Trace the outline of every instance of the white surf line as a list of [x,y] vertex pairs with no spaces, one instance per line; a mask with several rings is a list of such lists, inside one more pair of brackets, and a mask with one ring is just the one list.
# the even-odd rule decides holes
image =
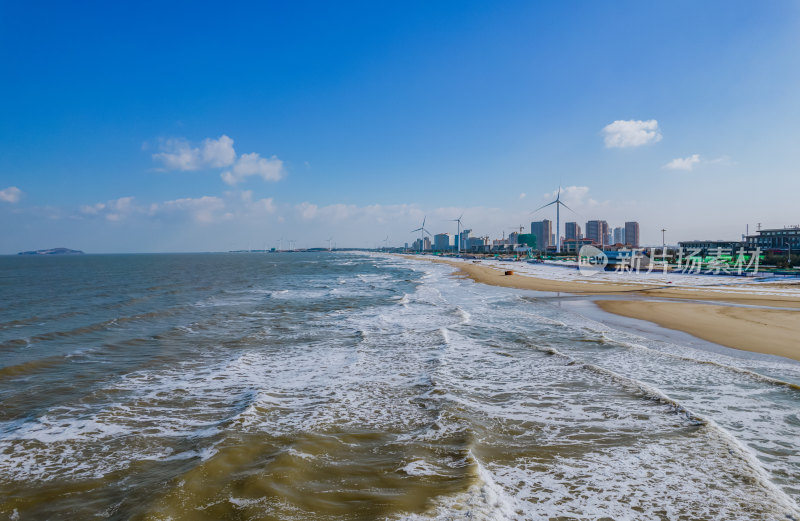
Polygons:
[[705,427],[720,438],[732,453],[736,453],[743,460],[753,473],[755,478],[764,489],[769,491],[778,504],[787,509],[786,518],[794,520],[800,518],[800,508],[795,501],[772,481],[770,476],[753,453],[734,436],[729,432],[711,419],[700,416],[670,397],[662,391],[643,382],[622,375],[590,363],[582,362],[553,348],[536,346],[536,349],[569,360],[568,364],[606,376],[619,384],[625,389],[638,391],[648,398],[670,406],[677,413],[681,414],[689,420]]

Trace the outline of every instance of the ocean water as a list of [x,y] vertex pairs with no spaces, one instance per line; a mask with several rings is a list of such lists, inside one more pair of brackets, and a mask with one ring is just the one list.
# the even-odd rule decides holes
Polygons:
[[451,267],[391,256],[321,252],[302,254],[209,254],[0,258],[0,517],[12,519],[264,520],[458,520],[800,519],[800,364],[776,358],[755,358],[697,348],[604,324],[554,296],[480,285],[453,275]]

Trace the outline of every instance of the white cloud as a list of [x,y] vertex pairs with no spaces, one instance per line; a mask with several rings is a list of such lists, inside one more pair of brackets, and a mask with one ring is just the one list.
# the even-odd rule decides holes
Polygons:
[[238,197],[243,203],[243,210],[250,213],[259,213],[263,212],[270,213],[274,213],[277,209],[272,198],[264,198],[254,201],[253,198],[253,192],[250,190],[244,190],[238,193],[236,192],[226,192],[226,196],[230,198],[234,198]]
[[152,155],[154,159],[162,162],[165,168],[170,170],[193,171],[205,168],[217,168],[229,166],[235,162],[236,154],[233,146],[234,140],[223,134],[219,139],[214,140],[210,138],[205,139],[199,147],[192,147],[188,141],[182,138],[165,140],[161,147],[161,152]]
[[209,223],[226,218],[226,214],[221,213],[225,208],[225,201],[219,197],[213,196],[203,196],[198,198],[182,198],[163,202],[159,204],[155,204],[151,206],[151,213],[165,213],[167,214],[176,212],[189,214],[196,221],[202,223]]
[[216,223],[231,220],[240,220],[244,222],[264,222],[264,217],[278,212],[278,207],[272,198],[254,199],[252,191],[228,191],[222,197],[212,196],[188,197],[153,203],[146,205],[137,205],[133,197],[125,197],[104,202],[81,206],[79,210],[82,218],[100,218],[113,222],[136,218],[142,219],[153,218],[162,219],[166,222],[173,222],[188,219],[201,224]]
[[[421,221],[424,214],[416,205],[382,205],[378,204],[363,206],[339,203],[325,206],[321,206],[308,202],[304,202],[294,206],[301,219],[306,220],[315,219],[324,224],[346,221],[383,225],[388,224],[394,225],[398,222],[410,218]],[[429,211],[427,215],[432,218],[433,214],[439,212],[439,209]],[[447,210],[456,216],[457,209]]]
[[218,140],[208,139],[204,140],[202,152],[203,156],[203,161],[211,167],[225,167],[233,164],[236,158],[236,154],[233,145],[233,140],[226,135],[222,135]]
[[660,141],[662,137],[659,129],[657,120],[617,120],[603,128],[604,139],[606,148],[620,148],[635,147]]
[[270,213],[275,213],[276,207],[272,198],[263,198],[254,202],[252,206],[255,209],[261,210]]
[[119,221],[131,213],[141,211],[141,209],[133,205],[134,197],[123,197],[118,199],[108,201],[104,203],[97,203],[93,205],[85,205],[80,208],[81,213],[92,216],[101,216],[107,220],[112,221]]
[[724,155],[717,158],[709,160],[705,160],[704,162],[709,164],[713,164],[732,165],[736,163],[734,162],[733,162],[729,156],[725,155]]
[[15,186],[12,186],[7,188],[0,191],[0,201],[10,203],[17,203],[21,197],[23,192]]
[[263,158],[257,153],[250,153],[248,154],[242,154],[236,162],[231,170],[222,173],[221,177],[225,183],[233,186],[251,176],[258,176],[267,181],[278,181],[284,176],[283,162],[275,156],[268,158]]
[[694,154],[690,156],[685,158],[676,158],[672,160],[668,163],[663,166],[663,168],[673,170],[678,170],[691,171],[695,165],[699,164],[701,160],[699,154]]
[[161,162],[167,170],[192,171],[211,168],[229,168],[219,175],[226,184],[234,186],[253,176],[259,177],[266,181],[277,181],[286,176],[282,160],[275,156],[264,158],[257,153],[247,153],[237,156],[233,146],[234,140],[223,134],[219,139],[205,139],[200,146],[194,147],[187,140],[182,138],[166,140],[161,145],[161,152],[152,155],[153,159]]
[[520,199],[524,199],[526,197],[526,193],[522,192],[524,193],[520,193],[519,198]]
[[106,207],[105,203],[97,203],[93,205],[85,205],[81,206],[80,211],[85,214],[92,215],[96,215],[103,211]]
[[318,210],[318,206],[314,204],[308,202],[304,202],[294,206],[298,211],[303,219],[309,220],[314,218],[317,214]]
[[[561,200],[571,208],[577,208],[582,207],[586,208],[596,206],[600,204],[599,202],[589,196],[589,187],[585,186],[572,186],[561,187]],[[555,199],[558,194],[558,189],[552,192],[544,194],[545,202],[549,202]]]

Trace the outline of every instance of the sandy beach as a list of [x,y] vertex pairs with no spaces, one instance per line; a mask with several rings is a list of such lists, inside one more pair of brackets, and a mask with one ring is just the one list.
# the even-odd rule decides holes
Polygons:
[[[649,321],[664,327],[689,333],[699,338],[732,348],[780,356],[800,360],[800,298],[794,295],[762,294],[752,291],[739,291],[716,288],[702,289],[677,286],[669,287],[646,284],[585,280],[575,281],[553,280],[517,274],[505,275],[503,269],[482,264],[444,259],[429,259],[434,262],[446,263],[458,268],[461,275],[480,283],[520,289],[591,296],[622,295],[629,294],[638,300],[597,300],[597,305],[605,311],[632,318]],[[766,289],[798,286],[789,284],[762,285]],[[659,299],[643,301],[640,297]],[[513,271],[514,265],[509,263],[508,269]],[[681,300],[693,300],[699,302],[681,302]]]
[[683,302],[651,301],[606,300],[595,302],[603,310],[628,317],[650,321],[664,327],[683,331],[712,342],[737,349],[771,354],[800,360],[800,311],[731,306]]

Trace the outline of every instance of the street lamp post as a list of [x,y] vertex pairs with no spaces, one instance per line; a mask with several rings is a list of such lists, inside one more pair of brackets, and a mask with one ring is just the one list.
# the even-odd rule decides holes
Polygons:
[[790,270],[791,268],[791,242],[788,237],[783,237],[784,243],[787,247],[787,265]]

